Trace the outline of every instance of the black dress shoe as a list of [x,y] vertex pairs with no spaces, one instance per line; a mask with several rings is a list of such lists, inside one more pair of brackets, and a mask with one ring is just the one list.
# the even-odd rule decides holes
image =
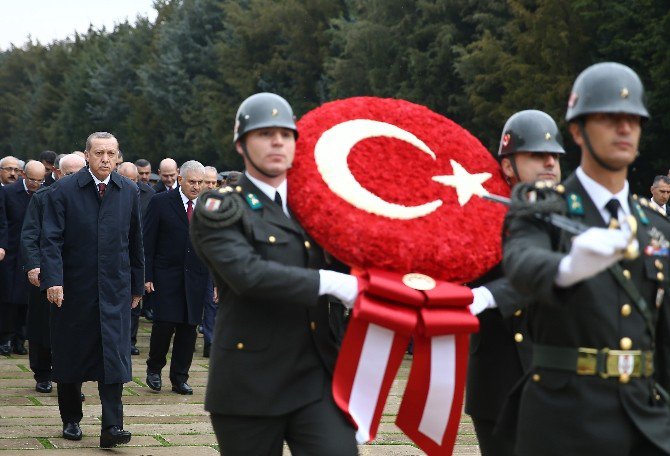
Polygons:
[[148,373],[147,375],[146,382],[147,386],[151,389],[155,391],[160,391],[162,386],[162,384],[161,377],[159,373]]
[[131,433],[120,428],[116,426],[114,426],[102,431],[100,438],[100,448],[110,448],[114,447],[119,444],[127,444],[131,439]]
[[139,349],[136,346],[132,345],[131,348],[131,355],[139,355],[140,353]]
[[205,342],[203,350],[203,357],[205,358],[209,358],[210,355],[211,343],[209,343]]
[[193,391],[191,387],[186,383],[182,383],[180,384],[173,384],[172,387],[172,391],[179,393],[177,394],[188,395],[192,395]]
[[13,353],[20,355],[24,355],[28,354],[28,352],[24,345],[24,343],[16,343],[13,348]]
[[63,425],[63,438],[70,440],[78,441],[82,439],[82,432],[80,427],[78,423],[74,422],[70,422]]
[[144,317],[149,321],[153,321],[154,317],[154,315],[153,310],[149,309],[148,308],[145,312],[144,310]]
[[0,355],[9,356],[11,355],[12,351],[12,346],[11,342],[7,342],[0,344]]
[[41,381],[36,383],[36,385],[35,389],[37,392],[44,393],[48,393],[52,392],[52,382],[50,381]]

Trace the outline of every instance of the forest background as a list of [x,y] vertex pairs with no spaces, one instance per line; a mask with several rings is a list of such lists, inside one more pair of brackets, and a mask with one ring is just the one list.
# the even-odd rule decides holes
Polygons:
[[466,127],[495,155],[504,121],[515,111],[530,108],[544,110],[559,122],[569,154],[563,164],[564,174],[578,165],[579,155],[567,133],[564,117],[569,92],[575,76],[591,63],[612,60],[634,67],[646,86],[648,106],[652,117],[644,126],[640,155],[630,170],[632,190],[646,194],[655,174],[666,174],[670,166],[670,13],[667,0],[166,0],[156,0],[157,20],[153,22],[141,17],[108,30],[91,29],[70,39],[44,44],[32,42],[0,52],[0,154],[33,157],[46,148],[60,153],[83,149],[86,136],[93,131],[112,131],[119,139],[126,161],[145,157],[155,165],[167,155],[180,163],[190,158],[225,169],[239,169],[241,163],[231,144],[235,111],[242,100],[254,92],[271,91],[282,95],[292,104],[298,116],[330,100],[362,95],[401,98],[426,106]]

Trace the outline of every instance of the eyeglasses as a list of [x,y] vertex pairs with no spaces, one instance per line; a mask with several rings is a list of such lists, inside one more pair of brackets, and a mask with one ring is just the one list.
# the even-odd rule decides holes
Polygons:
[[38,180],[30,178],[26,176],[26,180],[35,184],[41,185],[41,184],[45,182],[45,179]]
[[19,172],[22,170],[20,168],[12,167],[0,167],[0,171],[1,170],[18,173]]

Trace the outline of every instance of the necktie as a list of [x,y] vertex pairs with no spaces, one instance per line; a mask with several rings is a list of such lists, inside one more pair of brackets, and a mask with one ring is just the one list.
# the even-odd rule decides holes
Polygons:
[[103,198],[106,188],[107,185],[104,183],[99,183],[97,186],[100,198]]
[[280,193],[277,191],[276,191],[274,199],[274,201],[282,210],[283,212],[283,202]]
[[192,200],[188,200],[187,205],[186,213],[188,221],[190,222],[193,214],[193,204]]
[[609,227],[615,229],[619,228],[618,215],[618,211],[621,206],[619,200],[615,198],[611,198],[613,199],[609,200],[605,207],[609,213],[611,217],[609,223]]

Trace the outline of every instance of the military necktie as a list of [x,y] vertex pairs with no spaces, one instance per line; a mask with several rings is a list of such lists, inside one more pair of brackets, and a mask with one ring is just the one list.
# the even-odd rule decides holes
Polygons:
[[609,223],[609,228],[619,229],[618,211],[621,206],[619,200],[615,198],[611,198],[605,206],[611,217]]

